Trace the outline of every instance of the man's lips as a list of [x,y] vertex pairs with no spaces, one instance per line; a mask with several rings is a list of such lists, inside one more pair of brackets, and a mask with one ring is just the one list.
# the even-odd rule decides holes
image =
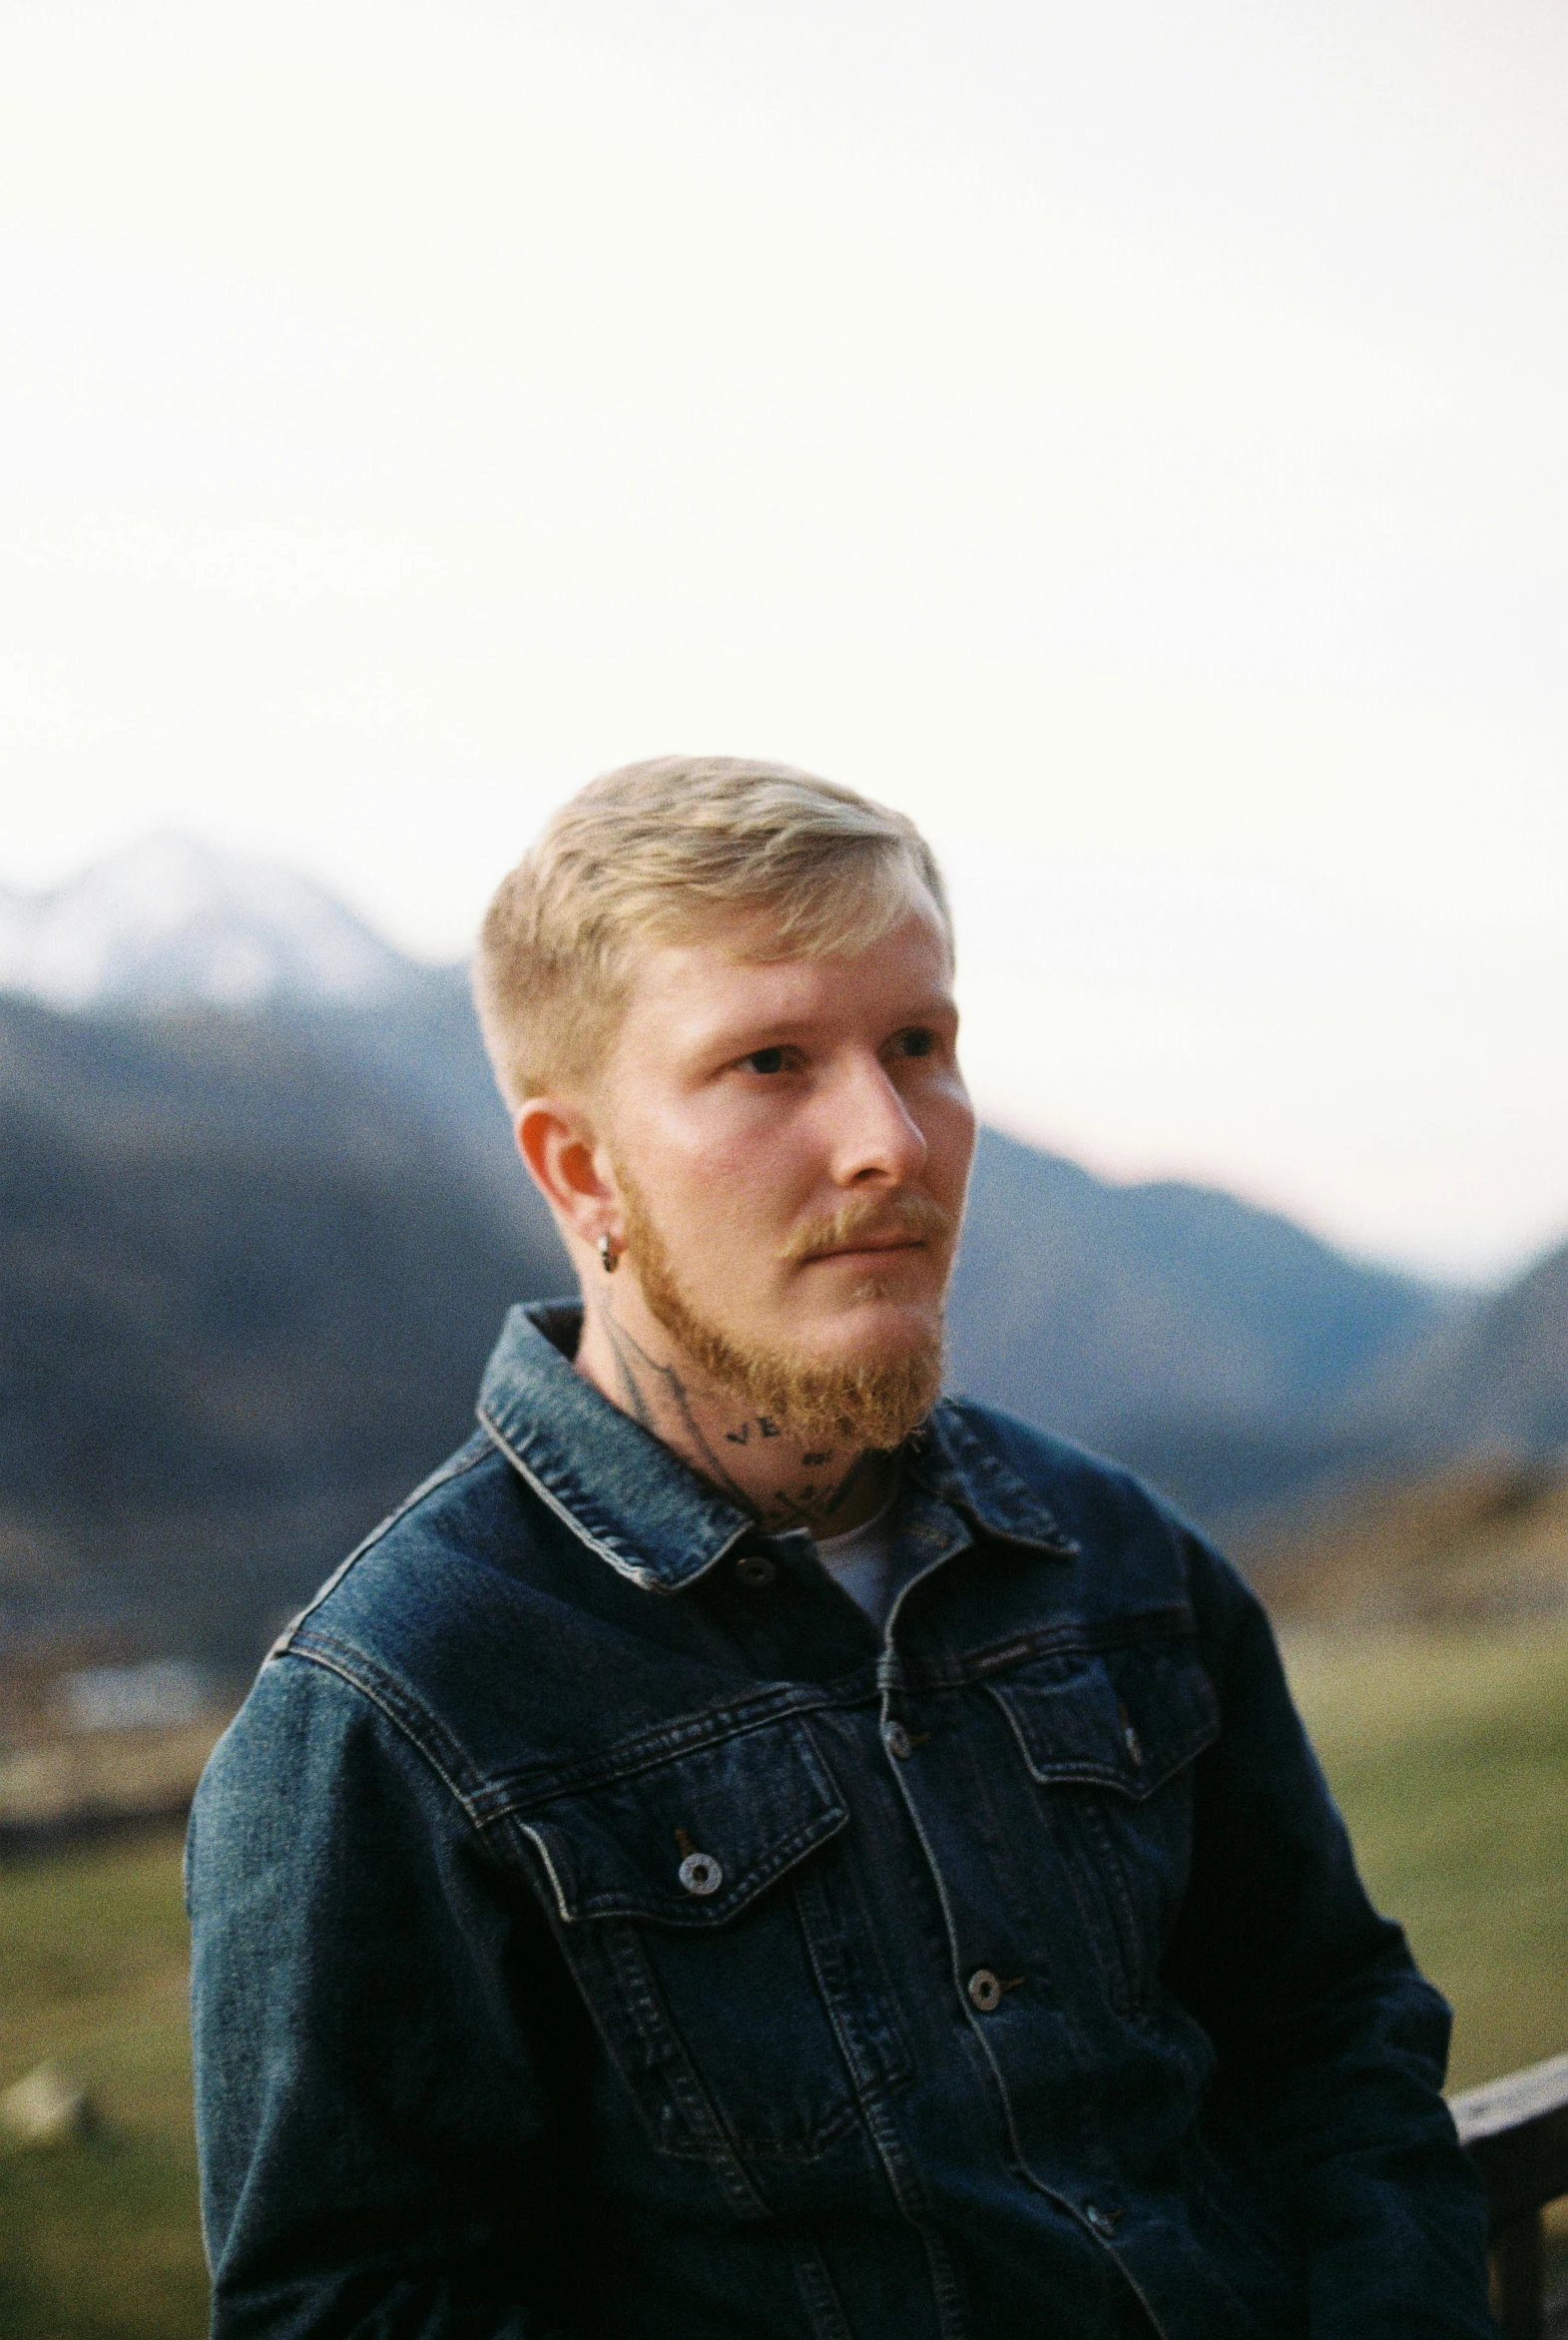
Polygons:
[[910,1195],[901,1199],[885,1198],[879,1205],[855,1204],[802,1223],[783,1247],[782,1257],[790,1264],[802,1265],[834,1259],[845,1259],[865,1265],[894,1253],[948,1251],[956,1232],[954,1217],[927,1197]]
[[807,1254],[808,1262],[926,1249],[924,1239],[896,1232],[882,1237],[866,1236],[845,1244]]

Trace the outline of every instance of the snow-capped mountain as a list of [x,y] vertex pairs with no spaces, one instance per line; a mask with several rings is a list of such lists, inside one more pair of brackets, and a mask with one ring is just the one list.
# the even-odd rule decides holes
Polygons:
[[328,892],[297,873],[264,861],[237,858],[182,834],[149,837],[90,866],[55,889],[31,893],[0,888],[0,989],[28,994],[61,1008],[161,1008],[199,1003],[242,1008],[276,1000],[330,1000],[359,1005],[386,998],[417,978],[413,965]]

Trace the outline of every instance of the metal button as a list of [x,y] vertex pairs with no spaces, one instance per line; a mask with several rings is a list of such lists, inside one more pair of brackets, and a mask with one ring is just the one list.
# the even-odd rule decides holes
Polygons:
[[736,1560],[736,1574],[748,1587],[760,1589],[773,1585],[778,1573],[777,1563],[764,1552],[744,1552]]
[[885,1734],[885,1744],[889,1753],[899,1761],[906,1760],[912,1752],[912,1743],[909,1733],[903,1724],[895,1721],[888,1725]]
[[723,1871],[720,1863],[713,1856],[700,1852],[693,1852],[683,1860],[678,1871],[679,1881],[685,1890],[696,1896],[707,1896],[717,1891],[723,1883]]
[[969,2000],[980,2013],[990,2014],[1000,2006],[1003,1995],[1003,1988],[998,1978],[990,1969],[979,1969],[971,1976],[966,1987]]
[[1108,2238],[1114,2233],[1118,2220],[1118,2214],[1109,2213],[1096,2204],[1092,2202],[1085,2205],[1084,2214],[1086,2221],[1094,2232],[1102,2238]]

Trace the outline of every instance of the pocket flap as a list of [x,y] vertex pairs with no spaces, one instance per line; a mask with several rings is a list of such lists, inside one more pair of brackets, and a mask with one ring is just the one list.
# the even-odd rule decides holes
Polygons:
[[1207,1673],[1190,1645],[1141,1644],[1102,1653],[1073,1652],[1042,1660],[1005,1679],[987,1684],[1008,1718],[1032,1775],[1041,1783],[1098,1784],[1140,1801],[1161,1787],[1219,1736],[1219,1706]]
[[803,1723],[792,1718],[719,1741],[551,1802],[520,1817],[520,1824],[544,1859],[562,1919],[635,1918],[670,1926],[705,1927],[725,1924],[802,1857],[846,1826],[849,1814]]

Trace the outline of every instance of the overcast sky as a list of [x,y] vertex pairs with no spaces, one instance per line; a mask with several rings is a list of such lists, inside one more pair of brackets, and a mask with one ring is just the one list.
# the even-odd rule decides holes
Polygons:
[[411,949],[450,956],[549,806],[609,763],[678,747],[785,756],[903,804],[929,827],[956,878],[972,1081],[993,1118],[1113,1173],[1197,1175],[1283,1207],[1351,1247],[1459,1276],[1496,1276],[1568,1232],[1568,14],[1557,0],[1046,0],[309,1],[12,1],[0,15],[1,880],[42,885],[147,828],[172,825],[306,867]]

